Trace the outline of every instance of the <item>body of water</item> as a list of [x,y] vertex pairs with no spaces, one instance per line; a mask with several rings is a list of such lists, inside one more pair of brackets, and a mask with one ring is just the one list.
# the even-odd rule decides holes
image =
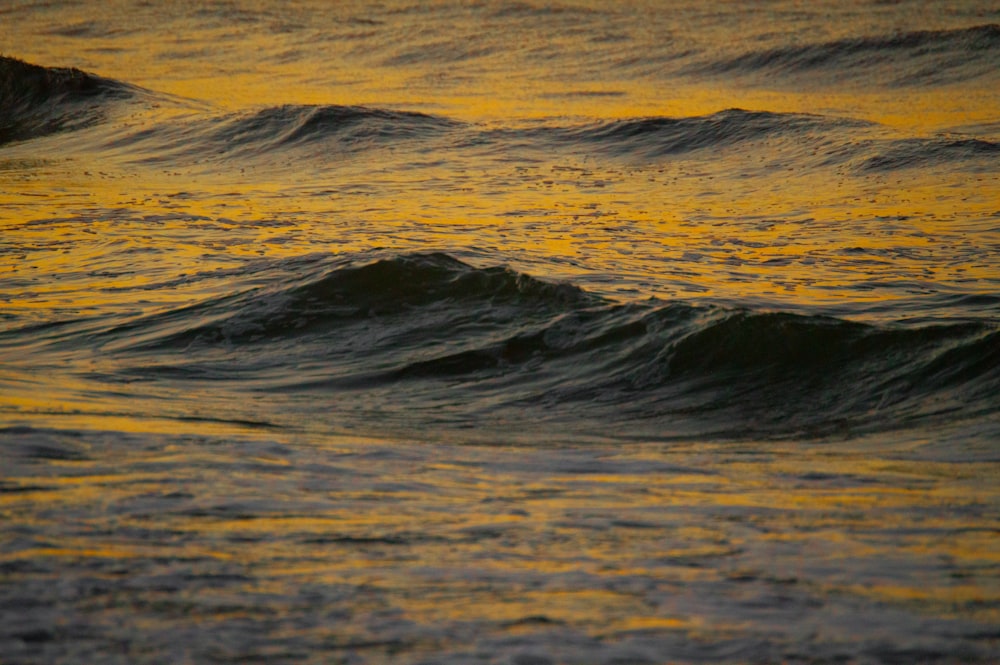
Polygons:
[[5,663],[781,663],[798,664],[991,663],[1000,657],[1000,7],[988,2],[377,2],[266,1],[8,2],[0,7],[0,659]]

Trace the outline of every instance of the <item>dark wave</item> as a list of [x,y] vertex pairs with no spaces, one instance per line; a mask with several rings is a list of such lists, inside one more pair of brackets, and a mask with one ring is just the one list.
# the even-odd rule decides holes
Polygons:
[[108,102],[129,98],[135,94],[136,89],[123,83],[84,72],[74,68],[52,68],[33,65],[14,58],[0,56],[0,144],[29,139],[62,131],[77,129],[101,121]]
[[564,150],[630,158],[649,159],[728,147],[759,140],[785,139],[797,150],[804,150],[811,139],[829,143],[831,133],[872,126],[864,121],[826,116],[731,109],[708,115],[682,118],[658,117],[633,118],[565,126],[483,129],[445,117],[412,112],[356,106],[313,106],[289,105],[215,118],[198,116],[120,135],[105,144],[105,148],[150,156],[146,161],[207,160],[230,160],[242,164],[258,155],[272,155],[279,151],[298,150],[308,158],[359,153],[383,147],[399,147],[424,141],[447,140],[441,150],[492,149]]
[[700,150],[725,148],[740,143],[774,137],[799,137],[808,132],[867,126],[865,122],[849,119],[807,114],[779,113],[738,109],[734,108],[708,115],[682,118],[652,117],[616,120],[574,127],[558,127],[528,130],[533,137],[586,146],[595,146],[613,154],[635,156],[647,158],[688,153]]
[[271,147],[296,145],[334,137],[344,141],[385,140],[422,136],[448,127],[453,123],[445,119],[420,113],[396,111],[358,106],[309,106],[288,105],[260,110],[252,114],[229,119],[212,136],[212,140],[227,143],[266,145]]
[[564,305],[592,301],[594,297],[571,285],[547,283],[503,267],[476,269],[444,253],[404,255],[360,265],[335,263],[333,267],[314,268],[307,277],[278,285],[200,304],[129,324],[110,332],[112,336],[127,334],[130,338],[138,327],[169,332],[164,335],[154,335],[155,342],[143,348],[161,348],[192,344],[239,343],[293,337],[366,319],[403,319],[436,308],[474,311],[478,309],[507,306],[519,309],[540,308],[558,311]]
[[655,437],[768,437],[848,435],[997,412],[995,396],[1000,388],[1000,329],[987,323],[954,323],[917,327],[868,325],[834,318],[653,301],[624,305],[603,300],[570,285],[548,283],[503,267],[476,268],[444,254],[414,254],[361,264],[338,262],[313,267],[310,275],[136,321],[96,336],[105,352],[120,358],[127,380],[233,384],[276,394],[336,395],[338,423],[361,410],[387,428],[404,421],[412,427],[419,414],[432,412],[436,427],[479,421],[523,427],[548,426],[606,432],[609,425]]
[[818,76],[825,82],[845,81],[899,85],[921,85],[951,83],[995,75],[1000,68],[1000,25],[986,24],[963,29],[907,32],[898,34],[860,37],[749,52],[735,57],[694,65],[685,70],[690,74],[729,74],[746,75],[762,74],[791,77],[796,81],[803,81],[803,75]]
[[395,145],[401,141],[431,137],[457,125],[455,121],[425,114],[359,106],[317,105],[285,105],[216,118],[204,117],[167,123],[120,136],[108,142],[105,147],[152,155],[147,161],[245,159],[289,149],[336,145],[338,152],[367,149],[381,145]]
[[978,139],[940,138],[926,139],[919,138],[892,141],[876,155],[865,160],[861,165],[861,171],[889,171],[908,168],[917,168],[950,163],[974,165],[982,164],[994,171],[1000,162],[1000,143]]
[[468,378],[481,390],[484,381],[508,387],[511,373],[522,367],[527,375],[517,381],[523,394],[517,406],[530,412],[544,404],[542,419],[564,410],[583,421],[623,424],[662,436],[720,436],[736,438],[826,436],[911,426],[939,418],[971,417],[997,411],[992,397],[1000,387],[1000,332],[975,325],[950,325],[913,329],[885,329],[833,319],[788,314],[717,310],[674,304],[653,306],[644,314],[628,308],[578,315],[483,346],[406,364],[386,378]]

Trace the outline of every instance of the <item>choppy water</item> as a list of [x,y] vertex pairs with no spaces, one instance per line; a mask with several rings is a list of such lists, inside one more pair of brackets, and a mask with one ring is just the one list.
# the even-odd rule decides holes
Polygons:
[[5,663],[343,662],[348,663],[994,663],[1000,654],[1000,8],[985,2],[721,3],[507,3],[121,2],[96,7],[83,1],[0,5],[0,659]]

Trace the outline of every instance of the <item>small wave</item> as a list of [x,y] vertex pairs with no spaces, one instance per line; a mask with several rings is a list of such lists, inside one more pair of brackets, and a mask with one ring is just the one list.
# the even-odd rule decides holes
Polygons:
[[931,139],[904,139],[890,142],[880,153],[865,160],[859,168],[864,171],[891,171],[900,169],[924,167],[949,163],[972,165],[983,164],[994,170],[1000,160],[1000,143],[980,139],[935,138]]
[[289,146],[335,137],[344,142],[399,139],[426,135],[452,126],[452,121],[420,113],[396,111],[358,106],[299,106],[292,105],[264,109],[248,116],[237,117],[227,122],[212,136],[215,141],[240,145]]
[[136,89],[123,83],[84,72],[74,68],[55,68],[33,65],[11,57],[0,56],[0,145],[11,142],[25,140],[58,132],[78,129],[100,121],[104,116],[105,105],[114,100],[126,99],[136,94]]
[[744,142],[764,139],[773,136],[800,136],[807,132],[864,126],[868,124],[861,121],[816,115],[743,110],[733,108],[709,115],[683,118],[652,117],[617,120],[575,127],[547,128],[529,131],[541,137],[574,144],[597,145],[616,155],[649,158],[688,153],[700,150],[722,148]]
[[995,75],[1000,67],[1000,25],[988,24],[963,29],[907,32],[898,34],[852,38],[751,52],[730,58],[694,65],[684,71],[689,74],[753,75],[762,74],[790,77],[799,82],[804,74],[814,78],[819,75],[823,81],[908,85],[944,84]]
[[480,419],[496,422],[526,422],[605,431],[609,422],[656,437],[801,437],[860,433],[926,423],[938,418],[977,417],[997,411],[994,396],[1000,387],[1000,330],[984,322],[907,326],[876,326],[827,317],[656,301],[624,305],[604,300],[567,284],[548,283],[504,267],[475,268],[446,254],[411,254],[364,263],[344,262],[315,266],[310,275],[136,321],[101,335],[104,351],[125,359],[130,380],[246,384],[258,391],[338,395],[339,403],[377,404],[387,423],[431,409],[439,426]]
[[331,143],[337,146],[337,153],[363,150],[383,145],[394,145],[402,141],[433,137],[457,125],[456,121],[420,113],[356,106],[320,105],[284,105],[220,117],[197,117],[168,122],[116,137],[106,144],[106,148],[124,150],[131,154],[153,155],[145,161],[161,162],[187,159],[197,161],[227,159],[239,161],[280,151],[319,145],[327,148]]

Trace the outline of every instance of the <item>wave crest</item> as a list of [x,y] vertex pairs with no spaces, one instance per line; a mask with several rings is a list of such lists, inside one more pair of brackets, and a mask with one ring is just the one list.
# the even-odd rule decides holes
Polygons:
[[221,343],[240,344],[290,338],[331,329],[365,319],[399,320],[408,317],[422,317],[435,310],[465,312],[466,318],[489,313],[493,308],[506,307],[521,310],[539,308],[557,311],[565,306],[594,301],[593,297],[576,287],[566,284],[545,282],[504,267],[476,268],[442,253],[418,253],[393,257],[359,265],[351,262],[330,268],[313,268],[312,275],[266,288],[200,304],[135,322],[113,331],[112,335],[141,339],[144,349]]
[[110,101],[125,99],[134,95],[135,89],[123,83],[84,72],[75,68],[55,68],[38,66],[10,57],[0,56],[0,144],[30,139],[62,131],[78,129],[100,121],[103,117],[104,106]]

